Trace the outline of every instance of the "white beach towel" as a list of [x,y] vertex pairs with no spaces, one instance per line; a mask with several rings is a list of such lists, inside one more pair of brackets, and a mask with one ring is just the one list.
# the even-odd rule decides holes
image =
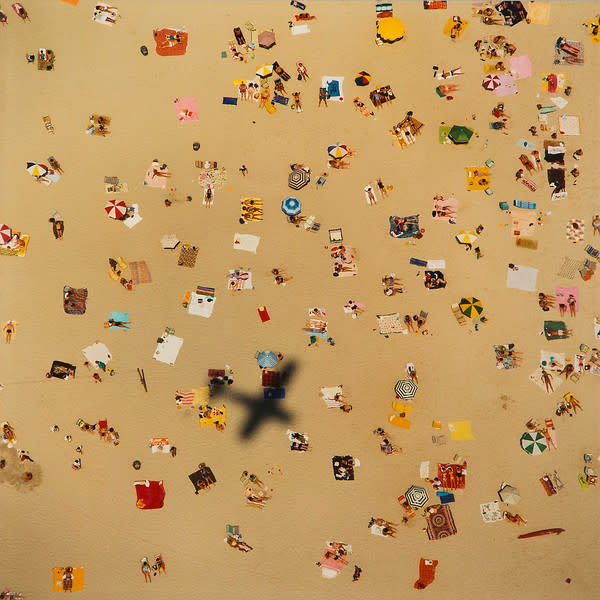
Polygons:
[[559,118],[559,129],[561,134],[566,135],[580,135],[579,118],[576,116],[561,115]]
[[428,479],[429,477],[430,465],[430,461],[422,461],[420,464],[420,473],[419,475],[421,479]]
[[[529,380],[537,385],[542,390],[546,391],[546,387],[542,380],[542,367],[538,367],[534,372],[529,375]],[[564,378],[557,375],[557,373],[552,374],[549,369],[544,369],[551,377],[551,384],[555,392],[559,386],[560,387],[564,381]],[[548,391],[547,393],[552,393],[552,391]]]
[[95,369],[99,369],[98,365],[96,365],[96,361],[102,362],[107,365],[112,358],[112,357],[106,345],[100,342],[96,342],[82,350],[83,354]]
[[162,362],[173,366],[174,365],[184,340],[171,334],[164,334],[162,338],[163,342],[157,344],[157,347],[153,355],[153,358],[160,362]]
[[139,213],[139,204],[132,204],[131,206],[134,210],[129,213],[131,216],[122,222],[130,229],[143,220]]
[[338,408],[342,406],[343,402],[335,399],[335,395],[338,394],[343,395],[343,390],[342,386],[336,386],[334,387],[324,387],[319,390],[328,408]]
[[446,263],[444,259],[439,259],[441,260],[427,260],[427,268],[430,269],[445,269],[446,267]]
[[557,107],[561,109],[565,107],[568,103],[568,102],[565,98],[561,97],[551,97],[550,99]]
[[515,271],[509,268],[507,270],[507,275],[506,286],[509,288],[518,289],[531,292],[535,292],[538,273],[538,269],[521,265],[515,265],[519,269]]
[[328,83],[335,81],[337,81],[339,89],[339,96],[332,95],[327,99],[331,102],[332,101],[343,102],[344,100],[343,85],[344,77],[338,76],[322,76],[321,83],[321,87],[328,89]]
[[188,307],[188,313],[192,315],[200,316],[208,318],[212,315],[216,298],[212,296],[197,293],[192,291]]
[[239,250],[243,250],[257,254],[256,253],[257,248],[260,241],[260,237],[248,234],[241,234],[236,232],[234,235],[233,245],[234,249]]
[[300,25],[296,25],[291,27],[291,31],[292,35],[299,35],[303,34],[310,33],[310,29],[308,25],[306,24],[302,24]]
[[540,350],[540,366],[544,368],[547,371],[554,371],[558,372],[564,369],[566,362],[566,357],[565,353],[561,353],[544,350]]
[[484,523],[498,522],[503,520],[502,514],[500,510],[499,501],[493,501],[486,503],[480,504],[480,510]]

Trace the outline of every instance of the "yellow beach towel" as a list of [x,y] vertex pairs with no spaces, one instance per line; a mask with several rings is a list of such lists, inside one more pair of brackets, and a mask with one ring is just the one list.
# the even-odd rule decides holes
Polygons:
[[449,422],[448,426],[451,433],[451,440],[473,440],[474,438],[471,429],[471,425],[470,421],[459,421],[457,422]]

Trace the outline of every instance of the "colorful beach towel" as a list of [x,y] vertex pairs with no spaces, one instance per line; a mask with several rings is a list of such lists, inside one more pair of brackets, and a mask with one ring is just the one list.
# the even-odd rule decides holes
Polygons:
[[571,219],[567,222],[566,229],[566,236],[568,240],[574,243],[578,243],[584,241],[585,223],[583,219]]
[[457,531],[451,510],[447,505],[440,504],[427,507],[426,521],[427,525],[426,531],[429,539],[434,540],[446,538],[457,533]]
[[65,285],[63,289],[63,304],[65,313],[74,315],[76,314],[81,315],[86,313],[86,302],[88,294],[87,288],[73,288],[67,285]]
[[189,268],[193,268],[195,266],[199,250],[196,246],[192,246],[188,244],[183,244],[179,255],[178,262],[178,266],[184,266]]
[[178,123],[182,123],[192,121],[198,121],[199,117],[197,101],[194,97],[184,97],[182,98],[176,98],[174,102],[176,110]]
[[583,43],[578,41],[568,40],[563,37],[559,37],[556,42],[554,56],[554,64],[561,65],[584,65],[584,50]]
[[134,285],[146,283],[150,283],[152,281],[150,272],[148,267],[145,261],[131,261],[129,265],[131,275],[131,279]]

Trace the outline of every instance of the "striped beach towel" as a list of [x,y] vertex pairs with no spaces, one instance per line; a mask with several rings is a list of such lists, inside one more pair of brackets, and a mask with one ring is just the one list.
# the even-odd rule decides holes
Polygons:
[[134,285],[137,285],[143,283],[149,283],[152,281],[150,272],[148,267],[145,261],[131,261],[129,264],[131,275],[131,279]]

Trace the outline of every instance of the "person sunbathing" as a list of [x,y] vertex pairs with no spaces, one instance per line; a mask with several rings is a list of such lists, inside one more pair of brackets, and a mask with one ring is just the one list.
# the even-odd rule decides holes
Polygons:
[[349,161],[344,161],[340,159],[332,159],[328,161],[329,166],[338,169],[348,169],[350,165]]
[[130,327],[130,323],[128,322],[121,321],[117,321],[111,318],[109,318],[104,324],[105,329],[106,328],[115,327],[125,329],[129,329]]
[[528,522],[519,515],[518,514],[514,515],[509,512],[505,511],[502,516],[506,520],[519,525],[524,525]]

